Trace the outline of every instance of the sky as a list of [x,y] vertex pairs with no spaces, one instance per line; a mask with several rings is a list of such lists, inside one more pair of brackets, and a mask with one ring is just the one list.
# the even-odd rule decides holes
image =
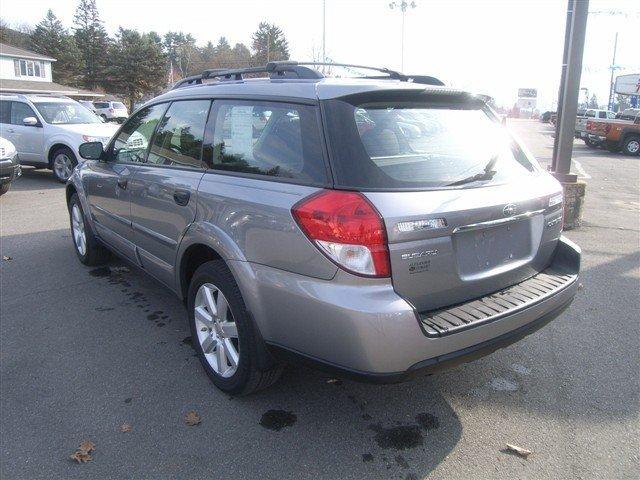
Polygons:
[[[498,104],[510,107],[516,100],[518,88],[537,88],[539,109],[555,108],[561,67],[567,1],[563,0],[415,0],[416,7],[408,10],[405,17],[404,73],[431,75],[441,78],[446,84],[494,96]],[[173,29],[191,33],[201,46],[224,35],[231,43],[242,42],[250,46],[251,36],[260,21],[274,22],[283,29],[289,42],[292,60],[307,60],[319,56],[322,48],[323,0],[171,0],[96,0],[107,30],[112,34],[120,27],[163,33]],[[372,65],[400,69],[402,28],[401,12],[389,8],[390,0],[325,0],[326,55],[335,62]],[[640,0],[591,0],[581,86],[596,94],[601,104],[607,101],[615,33],[619,33],[615,74],[640,73]],[[10,24],[37,24],[50,7],[66,26],[71,27],[76,0],[1,0],[0,16]]]

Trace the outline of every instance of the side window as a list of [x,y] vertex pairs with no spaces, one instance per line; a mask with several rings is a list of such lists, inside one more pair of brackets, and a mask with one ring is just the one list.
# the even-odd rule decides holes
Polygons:
[[608,119],[612,119],[616,118],[616,114],[613,112],[607,112],[607,117]]
[[0,101],[0,123],[5,124],[10,124],[11,122],[11,102],[9,101]]
[[587,110],[585,114],[585,118],[586,117],[594,118],[595,116],[595,112],[592,110]]
[[211,168],[221,170],[301,180],[307,182],[324,184],[327,180],[316,108],[312,106],[270,102],[232,101],[214,101],[215,121],[209,123],[209,130],[213,123],[213,134],[211,158]]
[[146,154],[150,139],[167,106],[166,104],[160,104],[145,108],[129,119],[123,127],[114,141],[110,156],[110,160],[120,163],[143,163],[146,159]]
[[30,106],[24,103],[15,101],[12,102],[11,115],[11,124],[16,125],[23,125],[23,119],[27,117],[37,117],[33,110]]
[[207,100],[196,100],[188,101],[174,101],[164,115],[156,131],[147,160],[149,164],[176,166],[184,166],[205,169],[205,165],[201,158],[204,131],[211,102]]

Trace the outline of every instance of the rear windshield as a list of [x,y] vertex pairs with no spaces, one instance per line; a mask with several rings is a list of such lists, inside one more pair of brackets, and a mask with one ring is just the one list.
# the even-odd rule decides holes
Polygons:
[[113,102],[113,108],[116,109],[126,109],[125,105],[123,103],[119,102]]
[[479,105],[431,103],[387,102],[353,104],[342,100],[327,101],[325,108],[332,162],[336,183],[341,187],[364,189],[426,189],[482,185],[507,181],[536,172],[538,168],[486,109]]

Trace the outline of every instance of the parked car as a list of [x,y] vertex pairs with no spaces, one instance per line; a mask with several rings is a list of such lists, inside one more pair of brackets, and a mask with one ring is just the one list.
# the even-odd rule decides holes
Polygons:
[[7,193],[11,187],[11,183],[17,179],[21,174],[21,168],[18,162],[16,149],[12,143],[4,138],[0,137],[0,195]]
[[95,113],[101,117],[105,121],[115,121],[121,124],[129,115],[127,108],[122,102],[114,101],[95,101],[93,104]]
[[78,100],[78,104],[79,103],[90,111],[94,113],[96,113],[95,106],[94,108],[93,102],[86,100]]
[[594,148],[600,145],[599,140],[592,135],[591,136],[587,130],[587,122],[591,119],[614,119],[616,115],[615,112],[605,110],[591,109],[587,109],[582,116],[576,116],[575,137],[584,140],[586,145]]
[[545,123],[550,123],[552,114],[553,115],[557,113],[554,111],[546,111],[542,113],[539,118],[540,122]]
[[630,120],[623,119],[591,120],[587,123],[587,131],[589,136],[594,138],[598,145],[602,145],[610,151],[615,152],[622,151],[625,155],[635,156],[640,154],[640,113],[636,112],[634,117],[632,110],[624,116]]
[[106,143],[117,129],[116,125],[103,123],[99,118],[75,101],[65,97],[58,97],[47,95],[0,95],[0,124],[2,135],[15,145],[21,165],[25,165],[51,169],[56,179],[65,183],[79,160],[78,147],[85,142],[95,140]]
[[503,128],[494,113],[476,96],[440,86],[409,83],[400,73],[378,70],[398,79],[326,79],[316,70],[292,62],[272,62],[263,69],[270,78],[241,80],[242,71],[256,74],[256,68],[209,73],[185,79],[132,115],[105,147],[99,142],[86,143],[79,149],[86,161],[75,170],[66,190],[74,248],[81,263],[92,266],[106,261],[110,249],[158,279],[185,301],[193,343],[204,369],[218,389],[235,394],[252,392],[277,381],[284,361],[303,361],[342,375],[379,382],[395,382],[423,372],[431,372],[482,356],[513,342],[546,324],[568,307],[577,291],[581,250],[562,235],[563,187]]

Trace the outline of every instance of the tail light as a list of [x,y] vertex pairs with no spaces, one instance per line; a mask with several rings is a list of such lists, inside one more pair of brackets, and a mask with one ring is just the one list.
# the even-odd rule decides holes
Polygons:
[[310,240],[330,259],[344,269],[359,275],[374,277],[390,277],[390,266],[385,227],[382,217],[371,203],[361,193],[330,190],[325,190],[302,200],[292,208],[293,217]]

